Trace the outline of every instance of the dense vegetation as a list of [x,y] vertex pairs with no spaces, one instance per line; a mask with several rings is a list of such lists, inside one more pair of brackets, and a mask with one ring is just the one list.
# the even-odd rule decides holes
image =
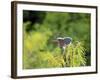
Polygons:
[[[84,13],[76,13],[52,12],[33,11],[31,11],[23,10],[23,28],[24,34],[23,41],[24,39],[24,44],[23,49],[24,47],[23,58],[23,68],[26,69],[41,68],[45,68],[62,67],[70,67],[85,66],[89,66],[91,61],[90,58],[91,54],[90,45],[90,14]],[[53,39],[54,40],[58,37],[70,37],[72,38],[72,42],[65,50],[65,54],[64,56],[62,54],[61,50],[58,46],[57,44],[53,43]],[[64,58],[65,55],[66,60],[64,60]]]

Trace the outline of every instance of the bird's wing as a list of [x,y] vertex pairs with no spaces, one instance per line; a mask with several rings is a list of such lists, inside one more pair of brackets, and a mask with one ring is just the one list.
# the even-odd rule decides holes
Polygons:
[[67,37],[64,38],[64,43],[67,45],[71,43],[72,39],[73,38]]

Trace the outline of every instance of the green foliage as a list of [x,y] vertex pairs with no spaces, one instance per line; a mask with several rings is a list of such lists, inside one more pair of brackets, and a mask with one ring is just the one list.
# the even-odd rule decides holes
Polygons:
[[[84,66],[86,65],[85,50],[81,42],[78,42],[74,44],[69,44],[66,48],[64,54],[65,52],[65,55],[63,55],[60,48],[58,47],[54,48],[53,51],[51,51],[47,49],[46,48],[47,39],[46,37],[48,36],[43,36],[43,34],[39,34],[39,32],[35,33],[31,33],[31,37],[32,36],[31,38],[28,34],[27,37],[25,35],[25,40],[24,44],[25,42],[24,49],[24,59],[23,57],[24,61],[24,68],[30,69],[35,68],[44,68],[59,67],[73,67]],[[66,57],[66,61],[65,62],[63,56],[64,58],[64,56]],[[39,36],[42,35],[42,37]],[[34,37],[35,35],[35,39]],[[40,43],[37,43],[38,42]],[[43,50],[44,49],[46,50]]]
[[65,51],[66,61],[67,66],[74,67],[81,66],[85,66],[86,64],[85,52],[85,48],[84,48],[82,43],[80,42],[76,42],[78,43],[68,45],[68,46]]
[[[24,34],[23,32],[24,37],[23,38],[24,42],[23,51],[23,68],[25,69],[42,68],[61,67],[73,67],[82,66],[86,66],[90,65],[90,54],[91,56],[90,47],[90,14],[84,13],[76,13],[52,12],[37,12],[33,11],[32,15],[35,22],[34,21],[32,25],[32,21],[28,20],[23,24],[23,28]],[[67,46],[65,51],[65,55],[63,55],[61,50],[58,46],[58,45],[53,43],[52,41],[58,37],[68,37],[66,36],[72,37],[73,40],[72,44],[71,44]],[[25,14],[23,14],[24,17],[26,13],[29,18],[28,12],[27,14],[28,11],[24,12]],[[35,20],[35,16],[39,17]],[[65,56],[66,60],[64,58]],[[75,42],[78,41],[80,42]]]

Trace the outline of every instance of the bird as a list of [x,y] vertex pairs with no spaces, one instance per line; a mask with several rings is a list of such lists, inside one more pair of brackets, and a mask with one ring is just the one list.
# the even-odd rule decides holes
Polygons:
[[65,49],[67,45],[68,46],[72,41],[72,38],[71,37],[67,37],[61,38],[63,37],[59,37],[56,39],[59,47]]
[[71,45],[72,39],[71,37],[58,37],[54,40],[52,41],[58,45],[58,47],[60,47],[63,54],[64,54],[66,48],[70,43]]
[[67,66],[66,55],[66,50],[65,50],[68,45],[71,44],[72,40],[72,38],[70,37],[65,37],[61,38],[63,37],[58,37],[58,39],[57,37],[55,41],[61,49],[61,51],[65,64],[62,64],[62,66],[66,67]]

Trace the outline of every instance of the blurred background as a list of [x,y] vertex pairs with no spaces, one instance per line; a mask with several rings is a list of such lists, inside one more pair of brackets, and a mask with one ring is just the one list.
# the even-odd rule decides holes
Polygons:
[[[86,58],[86,62],[85,66],[90,66],[91,60],[91,44],[90,46],[91,39],[90,41],[91,37],[90,32],[91,28],[90,21],[91,15],[87,13],[80,13],[62,12],[55,12],[37,11],[23,10],[23,38],[24,42],[23,47],[24,52],[23,53],[23,68],[25,69],[42,68],[63,67],[62,66],[63,62],[63,58],[61,56],[61,51],[57,44],[52,41],[59,37],[71,37],[72,39],[72,43],[76,42],[78,41],[82,43],[84,48],[85,48],[84,57]],[[83,66],[81,65],[74,65],[77,66]],[[80,61],[82,60],[80,56]],[[78,63],[77,61],[76,63]]]

